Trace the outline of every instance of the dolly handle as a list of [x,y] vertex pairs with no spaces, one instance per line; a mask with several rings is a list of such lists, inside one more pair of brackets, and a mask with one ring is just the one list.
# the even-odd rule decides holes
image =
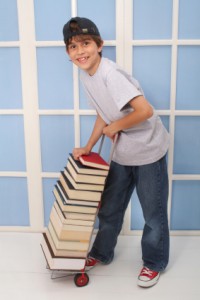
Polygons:
[[[110,163],[112,159],[116,143],[118,139],[119,135],[119,133],[116,133],[118,134],[114,134],[116,135],[114,136],[111,148],[110,155],[108,163],[110,164]],[[99,147],[98,154],[100,155],[104,141],[105,137],[105,135],[102,135],[102,136]]]

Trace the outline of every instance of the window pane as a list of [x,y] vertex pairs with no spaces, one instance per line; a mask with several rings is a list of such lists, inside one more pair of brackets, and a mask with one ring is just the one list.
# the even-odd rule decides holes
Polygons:
[[200,230],[200,204],[199,200],[200,190],[200,181],[175,181],[173,184],[172,202],[171,225],[171,230]]
[[77,0],[78,8],[78,16],[84,17],[88,18],[94,22],[98,28],[103,39],[108,40],[116,39],[115,38],[115,34],[116,36],[115,29],[115,0],[108,0],[110,1],[104,0],[98,1],[90,0],[84,1],[86,0]]
[[170,105],[170,91],[171,69],[171,47],[165,46],[153,46],[149,47],[134,47],[133,52],[133,72],[134,76],[140,83],[147,99],[156,109],[169,109]]
[[71,1],[69,0],[59,0],[59,2],[54,0],[34,0],[35,12],[35,18],[36,36],[36,40],[40,41],[42,40],[46,41],[47,40],[63,40],[63,36],[62,32],[64,24],[70,19],[71,15]]
[[23,118],[22,116],[0,115],[0,138],[1,142],[0,151],[0,171],[26,171],[25,153],[24,132],[24,127]]
[[1,0],[0,3],[0,29],[1,27],[0,34],[0,41],[16,41],[19,39],[18,30],[18,25],[17,6],[17,0]]
[[67,162],[68,154],[72,152],[74,145],[74,118],[71,116],[40,116],[41,130],[41,137],[42,159],[42,170],[45,172],[60,172],[61,169],[63,169]]
[[200,128],[200,117],[176,117],[175,126],[175,133],[174,156],[174,174],[200,174],[200,161],[199,157],[200,149],[200,134],[199,136]]
[[200,1],[198,0],[179,0],[179,38],[182,39],[199,39],[200,37],[200,19],[199,15],[200,9]]
[[27,186],[27,182],[25,178],[18,178],[0,177],[0,189],[1,193],[0,202],[0,226],[29,226],[29,212],[28,199]]
[[151,0],[133,0],[133,39],[170,39],[172,32],[172,0],[159,1]]
[[177,95],[176,108],[179,109],[193,110],[194,109],[200,109],[200,98],[199,89],[200,67],[200,46],[182,46],[184,47],[179,47],[178,52],[178,56],[177,79]]
[[64,47],[53,47],[49,48],[38,48],[37,51],[38,73],[38,79],[39,105],[40,109],[73,109],[73,75],[72,64],[69,60]]
[[21,79],[21,75],[20,58],[19,49],[17,48],[10,48],[4,47],[6,48],[0,48],[0,109],[15,109],[22,108],[22,100]]

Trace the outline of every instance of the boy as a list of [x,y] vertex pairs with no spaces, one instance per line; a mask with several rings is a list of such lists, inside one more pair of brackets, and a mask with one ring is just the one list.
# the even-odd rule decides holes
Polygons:
[[90,19],[76,17],[71,19],[64,25],[63,32],[66,49],[71,61],[82,70],[81,79],[89,100],[97,112],[97,116],[92,133],[85,147],[73,149],[73,158],[78,159],[80,155],[89,153],[103,133],[112,140],[116,133],[120,133],[114,153],[102,198],[101,207],[99,211],[99,229],[92,248],[86,262],[86,267],[93,267],[98,263],[109,264],[113,259],[117,239],[122,227],[125,212],[135,187],[142,207],[145,223],[142,239],[142,256],[144,265],[138,277],[138,286],[149,287],[157,283],[161,272],[165,269],[168,263],[169,251],[169,236],[167,210],[168,188],[168,179],[166,163],[166,154],[169,144],[169,136],[160,119],[152,107],[145,98],[139,83],[116,64],[108,59],[102,57],[103,42],[98,29]]

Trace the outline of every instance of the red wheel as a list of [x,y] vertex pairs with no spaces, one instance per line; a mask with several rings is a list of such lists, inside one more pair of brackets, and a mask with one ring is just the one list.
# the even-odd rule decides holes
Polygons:
[[89,276],[85,273],[77,273],[74,278],[75,285],[78,287],[82,287],[87,285],[89,281]]

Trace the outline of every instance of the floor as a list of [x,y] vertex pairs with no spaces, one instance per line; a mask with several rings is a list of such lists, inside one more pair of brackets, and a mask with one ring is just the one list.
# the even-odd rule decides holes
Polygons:
[[[88,272],[90,281],[87,286],[79,288],[74,285],[74,276],[51,279],[52,273],[46,269],[46,265],[44,257],[40,247],[41,234],[31,233],[12,233],[0,232],[0,300],[9,300],[13,299],[18,300],[54,300],[58,299],[89,300],[108,300],[112,299],[119,300],[141,300],[145,299],[152,300],[158,299],[167,300],[200,300],[200,237],[188,236],[171,237],[171,259],[167,270],[161,275],[159,283],[155,286],[147,289],[141,288],[136,285],[138,272],[140,271],[141,265],[140,237],[132,236],[120,236],[116,250],[115,259],[112,264],[105,266],[98,266]],[[60,273],[53,276],[62,275]]]

